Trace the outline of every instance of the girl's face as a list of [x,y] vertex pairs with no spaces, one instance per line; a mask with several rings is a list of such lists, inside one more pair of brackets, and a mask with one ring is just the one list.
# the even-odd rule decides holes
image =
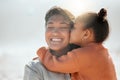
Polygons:
[[94,37],[93,30],[91,29],[85,29],[84,23],[82,22],[76,22],[74,25],[74,27],[71,32],[70,39],[70,43],[72,43],[80,46],[84,46],[92,42],[94,42]]
[[74,28],[72,29],[70,39],[70,43],[73,43],[77,45],[80,45],[82,41],[82,39],[84,36],[83,35],[84,31],[83,27],[84,28],[83,26],[85,26],[81,23],[78,22],[74,24]]

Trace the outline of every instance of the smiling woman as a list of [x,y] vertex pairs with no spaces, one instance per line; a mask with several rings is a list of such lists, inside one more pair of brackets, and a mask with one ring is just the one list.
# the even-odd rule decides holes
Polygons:
[[70,30],[69,25],[67,22],[68,21],[65,21],[63,16],[59,15],[53,15],[55,16],[50,17],[47,23],[46,28],[46,35],[45,33],[46,37],[46,41],[49,47],[54,50],[58,50],[57,51],[61,49],[61,47],[64,48],[65,48],[65,47],[69,42],[69,30],[70,32],[69,28]]
[[66,52],[68,50],[69,38],[70,34],[70,30],[73,26],[73,23],[74,17],[71,13],[66,10],[61,10],[61,9],[57,7],[54,7],[49,10],[51,11],[48,11],[45,18],[46,22],[46,27],[45,38],[48,45],[51,50],[54,50],[59,53],[61,52],[61,50],[63,51],[62,49],[66,50],[63,52]]
[[[45,16],[45,29],[46,27],[45,35],[45,39],[49,48],[50,52],[53,52],[50,54],[52,54],[57,57],[61,56],[65,54],[70,50],[71,50],[71,46],[69,44],[70,34],[70,30],[73,26],[73,24],[74,16],[67,10],[65,10],[59,7],[53,7],[49,10],[48,11]],[[26,64],[25,69],[24,76],[24,80],[70,80],[70,78],[69,74],[57,73],[49,71],[44,67],[39,59],[36,59],[30,62],[31,63]]]

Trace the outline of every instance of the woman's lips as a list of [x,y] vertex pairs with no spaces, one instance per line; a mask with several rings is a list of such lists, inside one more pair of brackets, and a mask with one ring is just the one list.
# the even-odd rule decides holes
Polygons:
[[61,38],[51,38],[50,40],[51,44],[62,44],[60,43],[64,40]]

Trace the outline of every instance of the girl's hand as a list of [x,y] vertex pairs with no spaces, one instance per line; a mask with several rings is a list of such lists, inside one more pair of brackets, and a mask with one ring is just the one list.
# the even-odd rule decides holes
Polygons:
[[42,47],[38,49],[37,54],[40,60],[43,61],[44,61],[45,53],[46,55],[47,49],[44,47]]

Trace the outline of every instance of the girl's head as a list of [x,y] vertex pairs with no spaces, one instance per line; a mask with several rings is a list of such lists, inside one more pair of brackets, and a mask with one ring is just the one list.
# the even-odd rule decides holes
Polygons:
[[109,33],[109,26],[108,22],[106,18],[107,14],[107,11],[103,8],[98,12],[100,13],[95,13],[89,12],[91,13],[86,13],[77,17],[75,21],[74,28],[72,29],[70,42],[75,44],[83,46],[87,44],[92,42],[97,43],[101,43],[108,37]]

